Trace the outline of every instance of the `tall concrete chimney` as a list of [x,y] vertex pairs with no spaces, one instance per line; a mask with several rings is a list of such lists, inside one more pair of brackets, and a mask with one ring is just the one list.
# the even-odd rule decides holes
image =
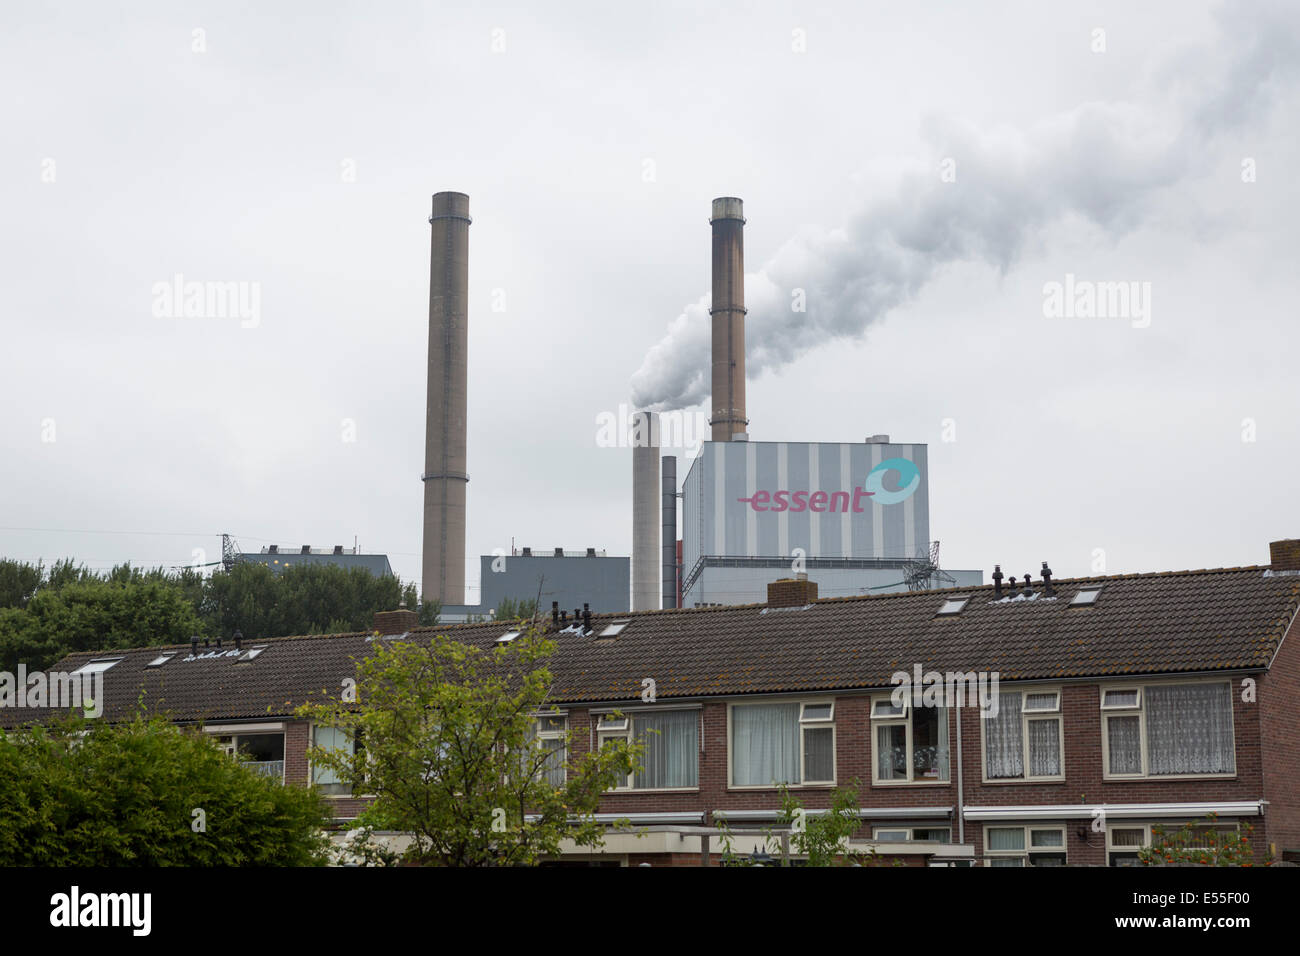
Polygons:
[[676,456],[665,456],[661,460],[662,491],[661,496],[661,576],[662,608],[677,607],[676,541],[677,537]]
[[[712,441],[746,440],[747,436],[745,389],[745,361],[744,324],[746,312],[744,302],[743,201],[733,197],[721,197],[712,201],[712,292],[710,312],[712,319]],[[745,436],[735,440],[734,435]]]
[[637,411],[632,417],[633,503],[632,589],[632,611],[658,609],[661,595],[660,580],[660,471],[658,414]]
[[456,192],[440,192],[432,198],[428,368],[424,497],[422,599],[457,605],[465,603],[466,491],[467,479],[467,320],[469,196]]

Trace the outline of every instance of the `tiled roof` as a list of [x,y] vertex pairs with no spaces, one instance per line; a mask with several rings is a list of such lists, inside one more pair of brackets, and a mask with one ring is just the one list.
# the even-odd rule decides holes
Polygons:
[[[763,605],[593,615],[592,634],[558,633],[558,650],[550,663],[555,698],[562,703],[637,700],[645,677],[655,679],[658,699],[739,694],[885,688],[897,670],[997,671],[1003,681],[1267,668],[1300,604],[1300,575],[1275,574],[1262,567],[1117,576],[1054,582],[1055,596],[1015,600],[995,602],[991,586],[822,600],[803,608],[767,608]],[[287,714],[310,697],[337,697],[343,681],[372,646],[364,633],[245,641],[268,646],[253,662],[236,664],[231,656],[185,661],[189,645],[176,647],[177,656],[160,668],[146,668],[165,648],[72,654],[53,669],[71,671],[93,658],[121,655],[124,659],[105,674],[106,718],[133,712],[139,700],[175,719],[256,718]],[[486,648],[509,628],[501,622],[414,630],[412,637],[437,631]],[[1105,585],[1099,600],[1091,607],[1070,606],[1081,587]],[[936,616],[945,599],[962,593],[972,596],[960,615]],[[606,623],[615,619],[632,621],[614,639],[596,640]],[[31,710],[0,712],[6,723],[40,718]]]

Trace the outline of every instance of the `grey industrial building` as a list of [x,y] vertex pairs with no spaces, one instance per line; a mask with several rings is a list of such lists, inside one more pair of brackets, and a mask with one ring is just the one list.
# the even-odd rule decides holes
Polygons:
[[451,623],[493,616],[503,600],[538,600],[540,612],[548,613],[554,601],[568,612],[588,606],[592,613],[621,613],[629,611],[630,557],[610,557],[594,548],[578,551],[553,550],[535,553],[532,548],[522,548],[519,553],[508,555],[485,555],[480,557],[480,603],[476,605],[442,605],[440,621]]
[[386,554],[363,554],[337,546],[330,550],[313,549],[305,545],[297,550],[281,550],[278,545],[270,545],[255,553],[246,552],[237,554],[235,561],[262,564],[277,572],[289,567],[312,565],[330,565],[345,568],[362,568],[376,577],[395,575]]

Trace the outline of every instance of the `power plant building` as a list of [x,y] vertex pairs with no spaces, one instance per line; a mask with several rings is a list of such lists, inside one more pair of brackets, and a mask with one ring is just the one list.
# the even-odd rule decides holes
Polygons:
[[[764,600],[768,582],[802,572],[818,584],[822,597],[907,590],[906,567],[930,550],[928,449],[925,444],[893,443],[880,434],[862,443],[763,442],[744,441],[706,442],[693,462],[682,487],[682,606],[749,603]],[[983,583],[980,571],[948,571],[952,584],[973,586]]]
[[610,556],[594,548],[578,551],[553,550],[534,553],[532,548],[523,548],[520,554],[480,556],[480,602],[476,605],[443,605],[440,615],[441,622],[452,623],[494,616],[504,600],[519,601],[538,600],[538,614],[549,616],[553,603],[570,613],[587,605],[592,613],[626,613],[629,609],[630,557]]

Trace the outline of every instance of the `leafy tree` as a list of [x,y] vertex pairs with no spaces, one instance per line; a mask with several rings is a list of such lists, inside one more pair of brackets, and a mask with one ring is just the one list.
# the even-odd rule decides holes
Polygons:
[[537,599],[519,599],[503,598],[496,609],[496,620],[502,621],[531,620],[536,616],[538,605]]
[[203,627],[196,611],[176,588],[163,582],[123,573],[114,581],[91,578],[39,589],[19,614],[0,614],[0,669],[13,671],[21,661],[31,668],[46,668],[72,651],[96,651],[127,647],[182,643]]
[[831,806],[828,813],[816,816],[806,815],[798,801],[784,784],[780,787],[782,805],[777,821],[791,825],[790,842],[796,852],[807,857],[807,865],[820,867],[850,864],[861,861],[863,854],[847,849],[848,840],[862,825],[859,813],[857,780],[852,785],[834,790],[831,796]]
[[0,562],[0,608],[24,608],[46,578],[43,566],[3,558]]
[[564,741],[568,762],[564,785],[551,785],[543,772],[556,755],[540,747],[535,736],[537,715],[547,710],[552,677],[545,663],[556,648],[555,642],[532,630],[510,642],[485,650],[435,635],[427,641],[375,641],[372,654],[359,663],[355,703],[337,702],[305,705],[298,713],[320,724],[339,728],[360,745],[348,751],[312,749],[316,765],[331,768],[354,793],[375,795],[365,820],[370,826],[409,833],[414,840],[403,858],[408,862],[448,866],[525,865],[557,852],[566,837],[580,846],[600,846],[605,828],[593,817],[603,793],[622,775],[638,771],[642,746],[618,742],[577,759],[571,754],[572,728]]
[[0,733],[0,866],[212,866],[313,865],[327,861],[327,843],[321,830],[326,818],[320,797],[308,788],[284,786],[275,780],[254,774],[214,746],[201,732],[184,730],[160,718],[140,718],[119,725],[73,717],[50,726]]
[[[1186,822],[1180,830],[1170,832],[1160,825],[1152,826],[1152,846],[1138,851],[1139,862],[1144,865],[1195,864],[1210,866],[1254,866],[1254,853],[1250,841],[1254,826],[1246,822],[1241,829],[1221,830],[1216,828],[1218,814],[1212,813],[1200,823]],[[1271,865],[1274,861],[1269,856],[1264,865]]]

